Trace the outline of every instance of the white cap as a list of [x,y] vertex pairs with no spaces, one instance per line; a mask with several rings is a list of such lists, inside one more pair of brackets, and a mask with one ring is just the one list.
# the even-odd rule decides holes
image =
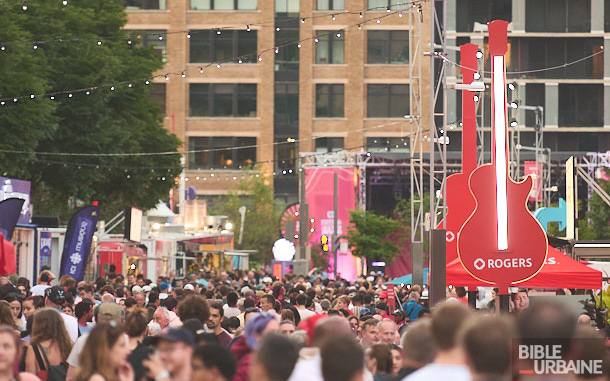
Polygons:
[[132,294],[136,294],[144,292],[143,291],[143,290],[140,286],[136,285],[132,287]]
[[191,284],[187,284],[185,285],[184,285],[183,289],[186,290],[194,290],[194,286]]
[[142,291],[145,292],[149,292],[151,291],[151,287],[147,285],[146,285],[142,287]]
[[251,288],[247,286],[244,286],[243,288],[242,286],[241,293],[244,294],[248,291],[251,291]]

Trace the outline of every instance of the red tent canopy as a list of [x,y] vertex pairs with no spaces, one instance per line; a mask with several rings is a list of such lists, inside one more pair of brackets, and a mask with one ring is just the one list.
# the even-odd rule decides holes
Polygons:
[[[530,279],[521,283],[513,285],[526,288],[565,288],[588,289],[600,289],[602,286],[602,276],[601,272],[591,268],[568,257],[549,245],[547,259],[545,264],[537,275]],[[479,286],[492,286],[492,285],[482,282],[474,278],[465,270],[460,261],[457,259],[447,264],[446,275],[446,281],[447,285],[474,287]]]

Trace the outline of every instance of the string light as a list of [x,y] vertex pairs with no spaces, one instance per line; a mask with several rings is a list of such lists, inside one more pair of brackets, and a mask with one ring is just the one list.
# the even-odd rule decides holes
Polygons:
[[381,18],[379,18],[381,17],[377,18],[377,22],[378,24],[381,23]]
[[259,62],[263,60],[261,55],[258,55],[258,60]]
[[246,31],[249,32],[251,31],[250,26],[251,25],[247,25],[246,27]]
[[281,30],[280,27],[276,27],[276,32],[279,32]]
[[297,47],[300,49],[302,46],[301,42],[299,40],[297,43]]
[[390,7],[388,5],[387,9],[387,13],[390,13],[391,11]]
[[97,43],[98,46],[102,45],[102,41],[100,40],[98,40]]
[[399,17],[403,17],[402,10],[399,10],[399,14],[398,12],[399,16]]
[[217,63],[217,65],[216,65],[219,70],[221,67],[221,63],[219,63],[221,62]]
[[131,46],[132,42],[131,37],[130,39],[129,37],[127,42],[129,46],[130,44]]
[[27,3],[28,2],[24,1],[22,7],[23,11],[27,11],[28,8]]
[[331,17],[332,21],[335,21],[336,19],[335,15],[333,14],[331,14]]
[[217,29],[216,33],[217,35],[221,35],[221,33],[222,33],[220,29]]
[[187,33],[186,37],[187,35],[187,39],[190,39],[191,38],[191,34],[189,33]]
[[111,86],[110,90],[113,91],[115,90],[115,87],[113,86]]
[[186,77],[186,73],[184,70],[181,74],[181,77],[184,78]]
[[276,46],[275,49],[275,53],[278,54],[279,52],[279,47]]
[[305,18],[302,18],[301,21],[302,24],[306,23],[305,22]]
[[68,3],[68,1],[67,0],[63,0],[62,3],[65,7]]
[[202,75],[204,71],[203,67],[202,66],[201,68],[200,66],[199,71]]
[[361,11],[359,14],[360,19],[361,18],[363,18],[363,14]]
[[166,74],[165,76],[165,80],[168,81],[169,80],[169,76]]
[[147,79],[145,82],[145,85],[149,85],[150,83],[149,79],[148,81]]
[[243,62],[241,57],[238,58],[238,63],[241,64]]
[[314,40],[317,44],[319,41],[318,37],[316,36],[314,39]]

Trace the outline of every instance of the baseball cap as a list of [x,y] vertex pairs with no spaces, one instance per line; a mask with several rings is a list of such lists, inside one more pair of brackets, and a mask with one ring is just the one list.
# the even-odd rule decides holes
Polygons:
[[162,291],[168,290],[170,286],[170,284],[166,282],[159,284],[159,290]]
[[388,293],[387,291],[383,291],[379,294],[379,298],[386,298],[388,297]]
[[140,286],[136,285],[134,285],[131,290],[133,295],[138,294],[143,292],[143,290]]
[[65,292],[63,287],[61,286],[56,285],[48,288],[45,291],[45,296],[52,302],[59,305],[63,304],[65,301]]
[[184,285],[183,289],[186,290],[194,290],[194,286],[191,284],[187,284],[185,285]]
[[248,291],[252,291],[250,287],[246,286],[245,286],[241,288],[241,293],[244,294]]
[[101,323],[107,323],[113,321],[118,321],[122,311],[120,306],[116,303],[112,302],[103,302],[99,307],[97,317],[97,321]]
[[377,309],[386,310],[387,308],[387,304],[382,302],[379,303],[378,302],[375,308]]
[[146,292],[150,292],[151,291],[151,287],[147,285],[146,285],[142,287],[142,291],[146,293]]
[[363,316],[367,314],[372,314],[372,313],[371,309],[367,307],[363,307],[360,311],[360,316]]
[[182,342],[187,344],[193,347],[195,346],[195,341],[191,332],[184,328],[172,328],[167,331],[159,336],[159,340],[164,340],[172,342]]

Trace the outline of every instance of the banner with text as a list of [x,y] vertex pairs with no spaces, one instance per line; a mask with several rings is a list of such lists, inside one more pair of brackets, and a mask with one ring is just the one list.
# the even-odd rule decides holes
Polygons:
[[61,259],[60,277],[64,275],[69,275],[74,278],[78,282],[83,280],[86,266],[89,257],[92,238],[95,232],[99,214],[100,208],[95,206],[86,207],[77,212],[71,219],[66,232],[66,236]]

